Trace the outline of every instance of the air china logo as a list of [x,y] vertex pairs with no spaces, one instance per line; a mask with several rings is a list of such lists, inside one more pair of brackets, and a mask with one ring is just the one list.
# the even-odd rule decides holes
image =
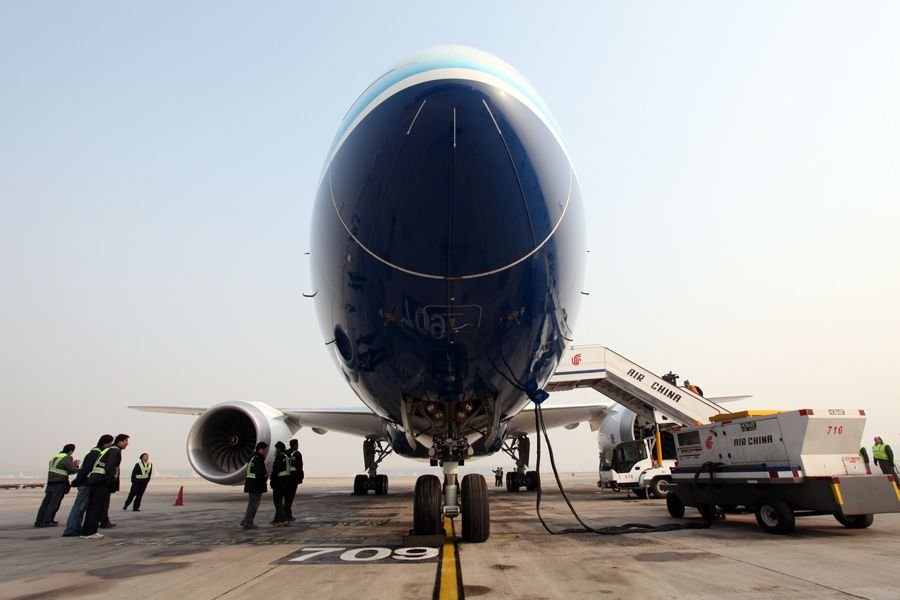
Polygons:
[[581,364],[582,358],[582,354],[578,354],[574,355],[571,360],[571,363],[575,366],[577,366]]
[[713,436],[711,434],[705,441],[705,445],[707,449],[712,449],[714,444]]

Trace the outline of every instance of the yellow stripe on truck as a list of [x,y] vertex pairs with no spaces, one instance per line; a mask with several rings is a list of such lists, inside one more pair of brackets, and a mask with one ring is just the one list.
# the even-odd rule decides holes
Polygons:
[[831,485],[834,497],[838,505],[842,506],[844,504],[842,496],[840,489],[839,484],[833,482]]

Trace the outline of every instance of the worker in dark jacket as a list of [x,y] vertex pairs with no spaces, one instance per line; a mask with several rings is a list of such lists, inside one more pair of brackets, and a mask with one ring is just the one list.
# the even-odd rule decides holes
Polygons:
[[75,444],[66,444],[61,451],[55,455],[49,462],[48,475],[44,497],[39,509],[34,525],[36,527],[49,527],[59,525],[54,519],[60,506],[63,496],[67,494],[70,488],[69,475],[77,473],[80,461],[73,460],[72,455],[75,449]]
[[128,446],[129,436],[125,434],[118,434],[115,439],[113,445],[106,449],[101,451],[87,480],[87,484],[91,490],[81,536],[82,539],[98,539],[104,536],[98,532],[104,509],[108,506],[110,494],[119,490],[119,473],[121,461],[121,452]]
[[69,513],[63,537],[72,537],[81,535],[81,528],[89,497],[89,488],[86,484],[86,480],[92,469],[97,458],[102,451],[112,445],[114,438],[109,434],[104,434],[99,439],[96,446],[87,453],[82,461],[77,474],[70,484],[78,490],[74,503]]
[[134,501],[133,511],[139,512],[142,498],[152,475],[152,464],[147,453],[142,453],[139,460],[135,465],[131,474],[131,488],[122,510],[127,510],[129,505]]
[[248,494],[248,504],[244,518],[240,525],[245,529],[251,529],[256,528],[254,521],[256,513],[260,504],[262,494],[267,491],[266,485],[267,473],[265,462],[268,446],[265,442],[259,442],[256,446],[256,451],[247,464],[244,488],[244,492]]
[[275,509],[275,516],[271,524],[278,526],[283,526],[288,524],[288,520],[285,503],[285,499],[293,483],[293,477],[291,471],[291,462],[284,443],[280,441],[275,444],[276,451],[276,455],[274,459],[271,476],[271,484]]
[[291,482],[289,486],[284,500],[286,516],[288,521],[295,521],[292,512],[292,506],[298,487],[303,481],[304,476],[303,469],[303,460],[302,455],[299,450],[299,443],[297,439],[290,440],[290,448],[288,455],[290,462]]

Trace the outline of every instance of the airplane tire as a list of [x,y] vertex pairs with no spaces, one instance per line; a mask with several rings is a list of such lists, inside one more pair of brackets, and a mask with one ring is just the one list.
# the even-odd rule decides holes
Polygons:
[[388,492],[388,475],[376,475],[374,485],[376,495],[386,495]]
[[520,485],[518,474],[517,472],[508,472],[506,475],[506,488],[508,492],[518,492]]
[[540,485],[540,479],[538,473],[535,471],[527,471],[525,478],[525,483],[527,491],[533,491],[537,489]]
[[471,543],[480,543],[486,541],[490,535],[490,512],[487,485],[483,476],[475,474],[470,474],[463,477],[461,489],[462,503],[461,509],[462,523],[462,534],[464,541]]
[[836,513],[834,516],[837,521],[845,527],[853,529],[865,529],[872,525],[874,521],[874,516],[870,514],[855,515],[849,516],[840,515]]
[[759,503],[755,508],[755,513],[757,522],[761,529],[768,533],[783,535],[792,532],[795,526],[795,518],[791,507],[784,501],[778,498],[768,498]]
[[416,482],[414,496],[414,516],[413,528],[416,535],[432,535],[441,534],[443,530],[441,516],[442,490],[439,478],[434,475],[421,475]]
[[666,504],[669,514],[674,518],[683,518],[685,511],[685,505],[677,495],[673,493],[669,493],[666,497]]
[[355,477],[354,481],[353,490],[353,494],[362,496],[367,495],[368,491],[368,476],[361,474]]

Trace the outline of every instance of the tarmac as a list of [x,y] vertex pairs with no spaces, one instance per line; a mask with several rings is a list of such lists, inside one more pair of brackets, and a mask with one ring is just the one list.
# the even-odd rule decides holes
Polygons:
[[[485,544],[466,544],[456,537],[462,525],[448,521],[444,540],[403,540],[412,524],[413,477],[391,477],[388,496],[352,497],[352,478],[310,479],[300,487],[294,510],[296,520],[288,527],[272,527],[271,493],[265,496],[257,518],[258,529],[246,531],[238,527],[247,500],[240,488],[224,488],[196,479],[152,479],[140,512],[121,510],[127,489],[113,496],[110,515],[116,524],[101,541],[60,537],[75,492],[67,496],[57,517],[60,527],[35,529],[32,525],[43,490],[0,488],[0,599],[104,598],[129,599],[346,598],[438,599],[443,598],[645,598],[817,598],[900,599],[900,570],[896,568],[900,542],[900,514],[876,515],[874,526],[865,530],[847,530],[829,516],[799,518],[796,531],[787,537],[761,533],[752,515],[730,515],[706,529],[607,536],[591,534],[549,535],[535,517],[535,492],[510,493],[491,486],[492,536]],[[562,480],[579,514],[594,527],[640,522],[652,525],[700,521],[690,508],[684,520],[669,517],[664,501],[636,499],[596,488],[595,474],[565,475]],[[577,526],[562,499],[551,491],[552,476],[545,476],[541,514],[554,529]],[[184,486],[184,506],[173,506],[179,487]]]

